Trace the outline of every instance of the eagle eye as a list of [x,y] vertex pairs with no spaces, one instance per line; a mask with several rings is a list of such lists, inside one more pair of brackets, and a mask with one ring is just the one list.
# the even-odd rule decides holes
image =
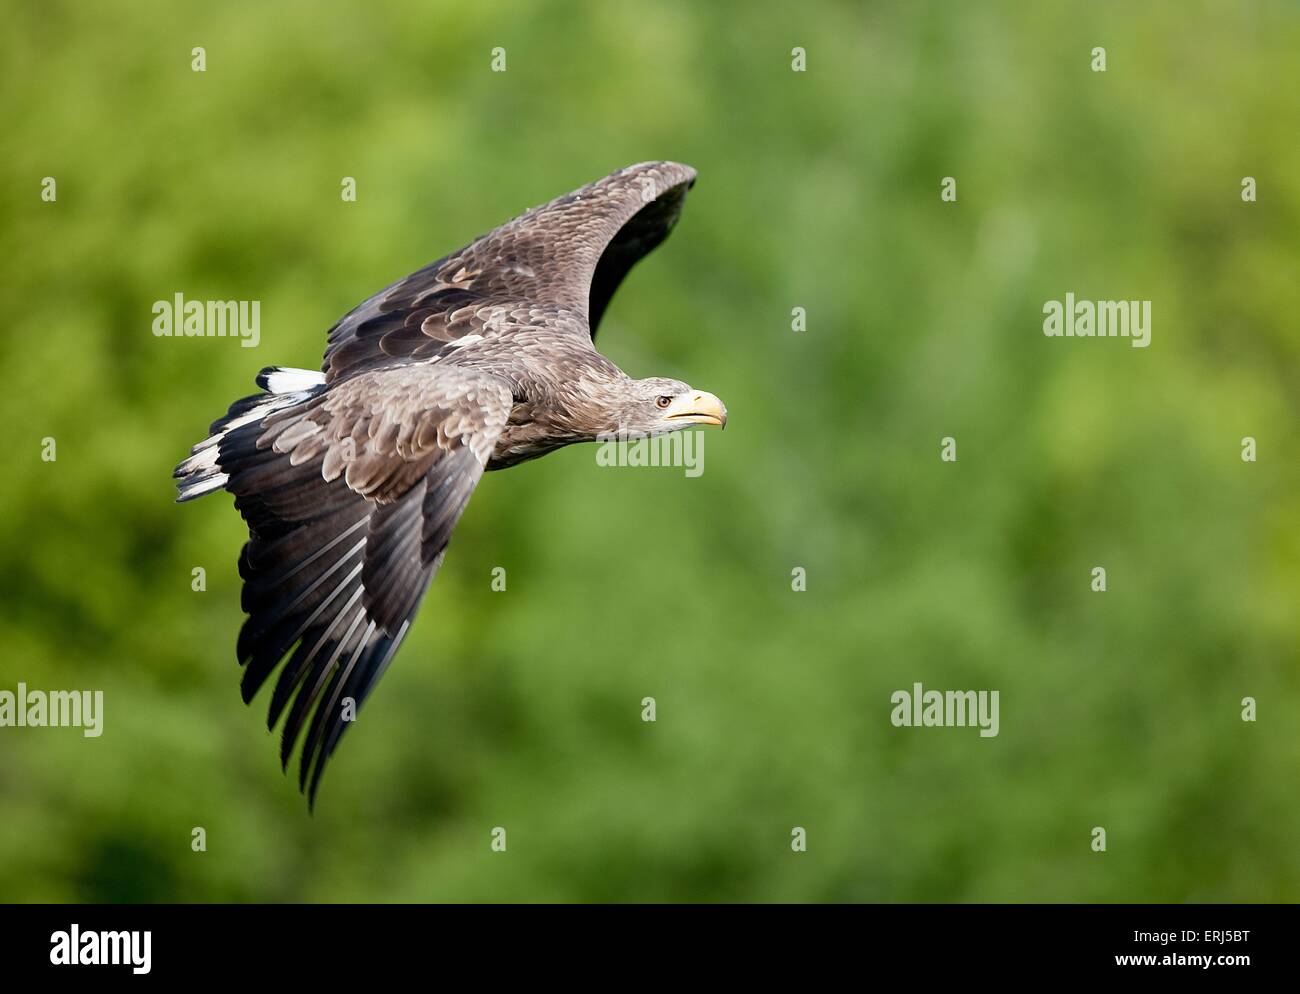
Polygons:
[[656,406],[661,409],[665,409],[672,403],[672,396],[659,396],[656,400]]

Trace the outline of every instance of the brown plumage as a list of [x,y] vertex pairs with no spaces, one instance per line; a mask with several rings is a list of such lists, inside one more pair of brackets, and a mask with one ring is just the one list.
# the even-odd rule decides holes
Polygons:
[[696,424],[725,424],[726,412],[717,398],[670,379],[633,380],[595,350],[593,336],[611,297],[630,268],[669,234],[696,175],[691,167],[661,161],[631,166],[528,212],[381,291],[344,316],[330,331],[321,373],[271,367],[257,377],[265,393],[237,401],[176,471],[180,502],[223,488],[230,492],[251,533],[240,560],[246,620],[237,643],[246,702],[280,665],[267,723],[273,728],[287,710],[280,753],[285,766],[305,727],[298,782],[313,803],[323,769],[348,725],[342,704],[350,697],[359,708],[391,661],[442,558],[455,525],[484,470],[503,468],[572,443],[624,432],[656,434]]

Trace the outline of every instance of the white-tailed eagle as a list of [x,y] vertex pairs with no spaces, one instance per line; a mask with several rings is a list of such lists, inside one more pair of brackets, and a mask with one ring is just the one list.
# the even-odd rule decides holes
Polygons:
[[626,433],[658,434],[694,425],[726,425],[726,410],[716,396],[667,378],[633,379],[594,349],[593,337],[612,296],[631,266],[668,236],[697,174],[684,164],[656,162],[631,166],[528,212],[393,284],[350,311],[330,331],[321,373],[273,366],[256,379],[265,392],[236,402],[176,469],[180,502],[222,489],[231,492],[250,532],[239,562],[246,619],[236,645],[246,703],[279,667],[267,721],[272,729],[286,712],[280,754],[285,767],[305,727],[298,782],[313,804],[323,769],[348,725],[342,703],[350,698],[359,708],[392,660],[439,565],[458,519],[485,470],[505,468],[568,444]]

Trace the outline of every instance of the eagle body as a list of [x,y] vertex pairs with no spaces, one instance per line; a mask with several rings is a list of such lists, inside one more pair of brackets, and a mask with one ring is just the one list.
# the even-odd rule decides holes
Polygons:
[[675,223],[696,172],[673,162],[633,165],[521,215],[373,295],[331,328],[321,372],[271,366],[256,378],[264,392],[235,402],[175,470],[180,502],[225,489],[250,530],[239,563],[245,621],[236,645],[246,703],[277,672],[267,720],[271,729],[284,717],[280,758],[285,767],[305,729],[298,782],[313,804],[323,770],[351,720],[395,656],[445,552],[455,525],[484,472],[535,458],[568,444],[628,434],[657,434],[699,424],[725,425],[727,411],[716,397],[669,378],[633,379],[595,350],[594,334],[613,294],[630,268],[665,238]]

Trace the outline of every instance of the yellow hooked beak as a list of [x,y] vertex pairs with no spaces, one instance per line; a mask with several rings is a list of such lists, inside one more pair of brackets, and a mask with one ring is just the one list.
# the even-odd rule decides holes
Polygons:
[[725,428],[727,420],[727,411],[720,399],[711,393],[700,391],[693,391],[675,397],[668,407],[664,409],[663,419],[676,425],[716,425]]

